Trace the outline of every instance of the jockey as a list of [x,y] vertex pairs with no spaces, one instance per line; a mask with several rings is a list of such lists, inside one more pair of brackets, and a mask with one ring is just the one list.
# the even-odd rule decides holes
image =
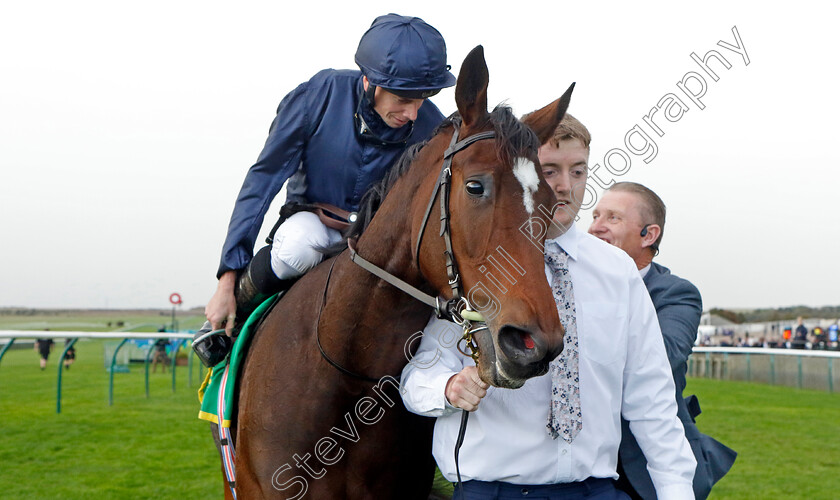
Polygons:
[[426,140],[444,117],[435,105],[425,99],[456,83],[446,63],[445,41],[439,32],[419,18],[389,14],[376,18],[361,39],[354,59],[361,71],[324,69],[291,92],[281,101],[264,147],[257,161],[248,171],[233,210],[217,275],[219,286],[205,308],[207,322],[197,334],[193,347],[206,366],[213,366],[223,359],[232,343],[222,335],[206,335],[209,331],[224,328],[228,337],[233,335],[233,326],[244,322],[256,306],[271,295],[288,287],[297,278],[322,261],[324,255],[318,250],[342,239],[339,231],[326,226],[316,214],[308,211],[297,211],[283,221],[271,238],[271,244],[251,255],[265,215],[271,202],[288,179],[286,205],[323,203],[352,214],[357,210],[363,194],[381,178],[408,146]]

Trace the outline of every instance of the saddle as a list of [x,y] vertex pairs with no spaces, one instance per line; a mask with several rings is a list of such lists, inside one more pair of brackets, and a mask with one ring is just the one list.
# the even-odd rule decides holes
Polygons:
[[235,413],[235,395],[238,388],[237,380],[239,371],[246,356],[251,339],[254,333],[285,292],[281,292],[268,298],[255,309],[243,325],[238,335],[233,340],[234,344],[228,356],[221,362],[208,370],[207,374],[198,391],[198,397],[202,407],[197,418],[215,423],[222,427],[229,427],[232,417]]
[[[224,427],[230,426],[230,417],[235,411],[233,404],[237,388],[236,382],[241,363],[245,358],[252,334],[259,326],[264,318],[285,293],[287,288],[263,301],[250,315],[232,340],[222,335],[213,338],[227,343],[233,342],[232,348],[228,345],[222,350],[231,352],[225,359],[210,369],[198,392],[201,404],[200,419],[207,420]],[[307,211],[317,214],[323,225],[342,232],[356,220],[356,214],[328,204],[320,203],[305,204],[292,202],[284,205],[280,211],[280,217],[265,241],[270,245],[279,226],[295,213]]]
[[266,243],[272,245],[275,233],[283,222],[296,213],[306,211],[316,214],[325,226],[343,233],[356,220],[357,214],[325,203],[305,203],[290,202],[282,206],[280,212],[280,217],[277,222],[273,227],[266,239]]

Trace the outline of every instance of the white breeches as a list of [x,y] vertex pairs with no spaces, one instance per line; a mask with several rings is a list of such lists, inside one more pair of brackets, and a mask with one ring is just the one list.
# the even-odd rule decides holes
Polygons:
[[303,275],[322,261],[324,256],[317,248],[326,247],[340,241],[342,237],[339,231],[326,227],[313,212],[297,212],[282,223],[275,233],[271,250],[271,267],[279,279],[288,279]]

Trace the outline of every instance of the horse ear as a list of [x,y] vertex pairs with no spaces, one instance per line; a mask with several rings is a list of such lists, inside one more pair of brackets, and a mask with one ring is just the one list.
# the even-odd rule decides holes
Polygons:
[[485,59],[482,45],[479,45],[472,49],[465,59],[460,70],[455,91],[456,104],[465,129],[476,123],[487,114],[487,90],[489,79],[489,74]]
[[566,91],[561,97],[550,104],[523,117],[522,121],[532,129],[538,137],[541,145],[545,143],[554,133],[557,127],[564,116],[568,108],[575,83],[572,83]]

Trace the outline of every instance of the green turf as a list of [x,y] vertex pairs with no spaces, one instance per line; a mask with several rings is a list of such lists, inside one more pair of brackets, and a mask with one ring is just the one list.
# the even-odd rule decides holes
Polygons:
[[[198,404],[195,394],[200,378],[195,371],[192,388],[186,388],[186,368],[179,368],[176,393],[172,394],[170,374],[152,374],[151,399],[145,397],[143,365],[132,365],[130,373],[115,373],[114,406],[108,406],[108,375],[104,368],[102,341],[78,341],[76,363],[63,376],[62,414],[56,414],[56,363],[62,344],[56,344],[46,372],[38,369],[38,355],[31,349],[9,351],[0,363],[0,410],[3,439],[0,449],[0,497],[36,499],[75,498],[222,498],[222,484],[218,458],[209,436],[208,424],[196,419]],[[755,384],[690,378],[686,394],[697,393],[704,412],[698,419],[700,429],[740,452],[731,473],[714,488],[712,499],[840,499],[840,395]]]
[[115,373],[114,406],[108,406],[108,375],[104,368],[102,341],[80,341],[76,343],[77,361],[62,376],[62,412],[56,414],[56,387],[58,350],[53,350],[47,369],[42,372],[38,366],[39,355],[31,349],[8,351],[0,363],[0,410],[3,439],[0,445],[0,497],[33,499],[148,498],[220,498],[223,492],[218,456],[211,440],[208,423],[197,420],[198,405],[196,392],[199,381],[198,369],[194,365],[193,388],[187,388],[187,367],[178,368],[175,394],[171,388],[171,373],[152,373],[150,379],[150,399],[145,398],[144,367],[132,364],[130,373]]
[[703,412],[697,419],[699,429],[734,449],[739,455],[732,470],[714,488],[710,499],[818,499],[835,500],[840,498],[840,394],[748,383],[690,378],[685,394],[698,394]]

